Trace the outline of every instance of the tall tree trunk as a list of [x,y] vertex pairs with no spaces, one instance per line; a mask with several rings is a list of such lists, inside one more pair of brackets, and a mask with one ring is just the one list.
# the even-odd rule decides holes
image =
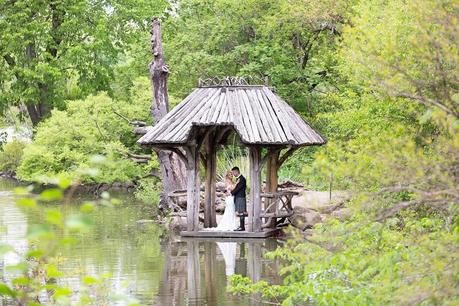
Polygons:
[[[39,102],[35,104],[28,104],[26,105],[27,111],[33,125],[34,126],[35,126],[41,121],[45,118],[49,116],[51,112],[51,108],[50,107],[45,101],[46,100],[41,97],[40,96]],[[41,93],[45,92],[45,89],[41,88],[40,89]]]
[[[151,114],[154,122],[157,122],[167,114],[169,110],[168,94],[167,87],[167,79],[169,74],[169,70],[165,62],[162,46],[159,18],[153,17],[152,22],[151,37],[153,60],[150,64],[150,78],[153,92],[153,96],[151,108]],[[164,192],[161,198],[161,207],[168,207],[167,194],[175,190],[186,188],[186,169],[184,163],[180,160],[176,154],[169,151],[159,150],[157,153],[160,165],[162,180],[164,188]]]
[[[27,110],[30,118],[32,122],[33,126],[35,126],[43,119],[49,115],[51,110],[46,100],[47,96],[48,87],[42,83],[32,85],[38,87],[39,92],[39,96],[37,100],[32,103],[27,104]],[[37,53],[36,52],[34,43],[29,43],[26,48],[25,53],[30,65],[32,66],[36,65],[35,61],[37,57]]]

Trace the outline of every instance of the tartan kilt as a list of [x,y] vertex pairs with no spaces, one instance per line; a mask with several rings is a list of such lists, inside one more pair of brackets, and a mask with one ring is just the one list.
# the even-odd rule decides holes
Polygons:
[[235,208],[236,212],[237,212],[241,213],[246,212],[246,198],[244,197],[235,197]]

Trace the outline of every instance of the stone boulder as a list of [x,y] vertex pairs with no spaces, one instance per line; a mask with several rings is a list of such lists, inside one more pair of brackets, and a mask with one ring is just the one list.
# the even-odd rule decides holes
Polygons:
[[226,186],[225,182],[217,182],[216,185],[216,190],[218,191],[225,192],[226,190]]
[[294,213],[292,217],[290,217],[291,224],[296,227],[302,230],[309,229],[307,228],[311,228],[316,224],[322,222],[322,219],[320,213],[316,211],[307,208],[296,206],[298,207],[294,207]]
[[332,216],[342,221],[343,220],[348,219],[352,214],[350,209],[345,207],[342,208],[337,210],[335,210],[331,213],[331,217]]
[[167,228],[172,231],[177,233],[181,231],[186,230],[187,226],[186,217],[180,216],[173,216],[167,225]]

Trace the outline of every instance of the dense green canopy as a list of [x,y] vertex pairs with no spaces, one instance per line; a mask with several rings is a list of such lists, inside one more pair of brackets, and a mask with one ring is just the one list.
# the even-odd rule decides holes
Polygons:
[[163,1],[123,0],[106,1],[70,0],[39,0],[35,1],[23,0],[1,0],[0,5],[0,96],[0,105],[3,110],[12,105],[26,105],[31,120],[35,124],[48,115],[52,107],[65,107],[65,99],[76,99],[101,90],[110,90],[116,66],[133,43],[139,43],[143,33],[148,31],[148,22],[152,14],[158,14],[166,8]]
[[[33,143],[25,147],[22,159],[12,158],[24,145],[6,145],[0,156],[0,167],[14,172],[19,164],[19,174],[28,179],[44,174],[68,174],[88,161],[87,154],[102,154],[122,166],[90,180],[128,180],[147,174],[151,167],[141,167],[126,159],[127,153],[150,154],[134,145],[127,122],[112,112],[112,107],[133,119],[146,120],[149,116],[148,64],[151,60],[148,19],[157,13],[161,17],[165,56],[170,69],[169,92],[173,106],[191,92],[199,77],[246,76],[268,77],[278,94],[329,140],[325,148],[300,150],[280,169],[280,179],[292,179],[302,182],[310,189],[325,190],[332,181],[333,189],[347,190],[352,196],[345,204],[349,218],[328,217],[324,224],[315,227],[306,240],[302,234],[271,255],[284,260],[284,283],[275,285],[264,282],[253,284],[241,277],[232,278],[233,290],[240,292],[261,292],[263,299],[281,302],[285,305],[318,304],[372,305],[377,304],[458,304],[459,181],[458,70],[458,2],[453,0],[369,0],[307,0],[216,0],[212,1],[186,0],[161,2],[136,0],[112,1],[4,1],[0,2],[0,100],[3,110],[22,112],[24,105],[47,106],[54,109],[50,118],[37,126]],[[242,164],[248,159],[235,145],[222,153],[218,161],[225,165]],[[141,185],[149,192],[156,192],[157,180]],[[81,127],[76,133],[66,123]]]

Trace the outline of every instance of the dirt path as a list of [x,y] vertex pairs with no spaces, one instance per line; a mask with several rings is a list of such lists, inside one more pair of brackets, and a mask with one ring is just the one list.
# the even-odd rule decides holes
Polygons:
[[302,190],[298,190],[300,193],[300,195],[293,198],[292,203],[293,207],[301,207],[321,211],[335,205],[343,202],[349,198],[349,193],[344,191],[333,191],[331,199],[328,191],[320,191]]

